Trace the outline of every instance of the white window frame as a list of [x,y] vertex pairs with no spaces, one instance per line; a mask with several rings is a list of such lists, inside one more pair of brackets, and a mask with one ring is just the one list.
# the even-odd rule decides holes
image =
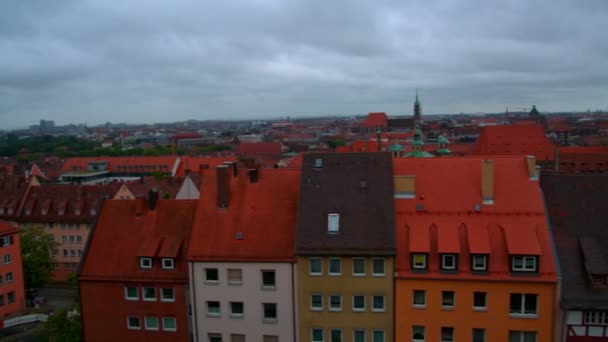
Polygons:
[[608,311],[585,311],[583,314],[583,323],[587,325],[603,326],[607,326],[608,324]]
[[359,328],[355,328],[354,330],[353,328],[353,341],[356,341],[355,336],[356,333],[359,332],[363,332],[363,340],[364,342],[367,341],[366,330],[366,329]]
[[[538,294],[530,293],[511,293],[509,297],[509,301],[511,300],[511,295],[519,295],[521,298],[521,304],[520,311],[518,312],[512,313],[511,310],[511,303],[509,302],[509,315],[513,317],[536,317],[538,316],[539,306],[539,296]],[[525,313],[526,301],[525,303],[526,297],[529,295],[536,296],[536,306],[535,313],[533,314]]]
[[[343,305],[343,300],[342,295],[338,294],[332,294],[328,296],[328,310],[330,311],[337,312],[342,311]],[[340,300],[340,304],[339,308],[336,308],[332,307],[332,297],[338,297]]]
[[[160,291],[161,302],[175,302],[175,288],[161,288]],[[172,294],[172,297],[170,298],[165,298],[164,294],[164,290],[168,290],[167,289],[171,290]]]
[[344,335],[342,329],[336,328],[330,328],[329,331],[329,341],[332,341],[332,332],[337,331],[340,333],[340,342],[342,342],[344,339]]
[[[204,282],[207,284],[218,284],[220,280],[220,273],[218,268],[210,267],[208,268],[204,268]],[[212,280],[208,279],[207,271],[209,270],[215,270],[217,274],[217,280]]]
[[[207,316],[216,317],[222,316],[221,315],[221,303],[219,300],[215,300],[213,301],[206,301],[206,312]],[[209,311],[209,304],[212,302],[217,302],[218,304],[218,311],[217,313]]]
[[[177,331],[177,322],[176,317],[162,317],[162,330],[165,331],[173,332]],[[167,319],[172,319],[174,323],[175,323],[173,328],[167,328],[165,324],[165,320],[169,320]]]
[[[524,256],[518,255],[520,256],[512,256],[512,271],[517,272],[537,272],[538,266],[538,257],[536,256]],[[526,261],[528,260],[533,260],[534,268],[532,269],[526,267]],[[516,267],[516,260],[518,259],[521,258],[522,266],[523,267]]]
[[[277,272],[276,270],[264,269],[262,270],[261,271],[261,276],[262,288],[265,289],[272,289],[276,288],[277,284]],[[272,272],[274,275],[274,284],[272,285],[268,285],[264,284],[264,273],[266,272]]]
[[[324,310],[323,295],[322,295],[318,293],[312,293],[310,296],[310,310],[313,311],[322,311]],[[321,300],[321,306],[319,307],[314,307],[313,304],[313,296],[318,296]]]
[[[412,307],[417,308],[426,308],[426,290],[414,289],[412,291]],[[416,296],[415,295],[416,291],[421,291],[423,294],[423,304],[419,304],[415,303],[415,300]]]
[[592,281],[593,285],[597,285],[601,286],[602,285],[606,285],[606,277],[602,275],[593,275],[592,277]]
[[[441,308],[444,309],[454,309],[456,305],[456,293],[455,291],[445,290],[446,291],[441,291]],[[450,293],[450,292],[452,293],[452,297],[453,301],[452,305],[445,305],[444,302],[444,294]]]
[[[328,275],[331,276],[341,276],[342,274],[342,261],[340,257],[329,257],[328,260]],[[333,272],[331,271],[331,267],[332,261],[337,261],[339,266],[339,272]]]
[[[142,300],[145,301],[152,302],[157,300],[157,289],[154,287],[143,287],[142,290]],[[154,298],[147,298],[145,297],[146,293],[146,289],[147,289],[150,288],[154,290]]]
[[[473,310],[476,311],[487,311],[487,303],[488,297],[487,292],[481,291],[474,291],[473,294]],[[475,306],[475,293],[483,293],[484,295],[484,306]]]
[[[452,271],[453,270],[457,270],[458,266],[457,255],[455,254],[442,254],[441,257],[441,269],[444,270]],[[452,266],[448,266],[447,267],[446,262],[448,259],[452,259]]]
[[328,215],[328,219],[327,232],[331,234],[335,234],[340,232],[340,214],[336,213],[331,213],[329,214]]
[[[412,269],[417,270],[426,270],[427,268],[428,263],[427,261],[428,255],[425,253],[412,253],[411,256],[412,260],[411,261]],[[424,264],[420,266],[421,265],[417,266],[415,263],[416,256],[418,256],[418,255],[422,256],[424,261]]]
[[4,257],[4,263],[6,264],[10,264],[12,263],[12,259],[11,254],[6,254]]
[[[320,257],[309,257],[309,275],[315,276],[319,276],[323,275],[323,259]],[[320,272],[312,272],[312,264],[313,260],[318,260],[320,265]]]
[[[140,268],[143,269],[152,269],[153,265],[152,258],[148,257],[141,257],[139,258],[140,264]],[[146,264],[144,263],[149,262],[149,266],[144,265]]]
[[[386,310],[386,296],[383,294],[375,294],[377,295],[372,295],[372,299],[371,297],[372,303],[372,312],[385,312]],[[381,309],[375,308],[374,305],[375,301],[374,298],[377,297],[382,297],[383,301],[383,305]]]
[[[425,342],[426,336],[426,327],[421,325],[413,325],[412,328],[412,342]],[[422,339],[416,338],[414,337],[415,329],[415,328],[419,328],[418,327],[422,328],[422,333],[423,337]]]
[[[473,271],[487,271],[488,267],[488,259],[487,255],[481,254],[473,254],[472,257],[472,262],[471,266]],[[478,267],[476,266],[478,258],[483,261],[483,267]]]
[[[352,311],[355,312],[365,312],[366,310],[366,296],[361,294],[356,294],[352,296]],[[355,305],[355,297],[363,297],[363,307],[361,308],[356,308]]]
[[[311,327],[310,334],[311,338],[311,342],[324,342],[325,335],[324,334],[324,329],[319,327],[313,327],[312,329]],[[314,331],[316,330],[320,330],[321,332],[321,340],[314,340]]]
[[[362,257],[356,257],[352,258],[352,275],[357,277],[361,277],[366,275],[366,258]],[[359,260],[363,262],[363,272],[361,273],[356,273],[355,270],[355,261],[356,261]]]
[[167,270],[173,270],[175,267],[174,259],[172,258],[162,258],[161,261],[162,269]]
[[372,342],[376,342],[374,336],[376,332],[381,332],[382,334],[382,342],[386,341],[386,334],[385,330],[381,329],[374,329],[372,332]]
[[[227,268],[226,271],[226,275],[227,283],[230,285],[238,285],[242,284],[243,275],[242,270],[243,269],[237,268]],[[232,280],[230,279],[230,275],[231,271],[241,272],[240,273],[240,279],[236,280]]]
[[[125,300],[130,301],[138,301],[139,299],[139,288],[134,286],[126,286],[124,287],[125,295]],[[136,290],[136,296],[134,297],[129,297],[128,294],[128,289],[130,288],[135,288]]]
[[[130,330],[140,330],[142,329],[141,318],[140,316],[127,316],[127,328]],[[130,318],[137,318],[139,322],[139,326],[135,327],[136,326],[131,326],[130,322]]]
[[5,279],[7,283],[12,283],[14,281],[13,272],[7,272],[5,275]]
[[[374,257],[376,258],[372,258],[372,276],[378,277],[382,277],[386,275],[386,262],[385,258],[381,257]],[[383,266],[383,272],[381,273],[376,273],[374,269],[374,261],[376,261],[377,260],[382,260]]]
[[538,335],[536,331],[527,331],[513,330],[509,330],[509,335],[508,337],[510,338],[511,333],[516,333],[520,336],[519,337],[520,342],[524,342],[525,337],[525,333],[530,333],[534,334],[535,340],[536,341],[538,341]]
[[[152,331],[156,331],[160,330],[160,321],[158,317],[156,316],[144,316],[144,326],[145,330]],[[148,318],[155,318],[157,323],[157,327],[155,328],[152,327],[152,328],[148,326]]]
[[[229,316],[232,317],[236,317],[241,318],[239,317],[244,317],[244,302],[242,302],[230,301],[229,304],[230,309]],[[232,309],[233,309],[232,306],[233,303],[238,303],[242,304],[243,312],[241,313],[234,313]]]

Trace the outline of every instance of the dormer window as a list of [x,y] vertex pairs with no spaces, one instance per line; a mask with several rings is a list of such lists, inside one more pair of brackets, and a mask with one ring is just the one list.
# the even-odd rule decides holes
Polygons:
[[41,210],[41,214],[43,215],[47,215],[48,210],[46,208],[42,208]]
[[174,259],[172,258],[163,258],[162,261],[162,269],[169,270],[175,269],[174,268]]
[[152,267],[152,258],[148,257],[140,257],[139,262],[140,260],[140,268],[145,269],[151,269]]
[[30,214],[31,216],[31,208],[26,208],[25,213],[25,214],[29,216]]
[[603,275],[593,275],[592,278],[592,284],[595,286],[605,286],[606,284],[606,279],[607,277]]
[[74,215],[80,215],[81,211],[80,208],[75,208],[74,211]]
[[517,272],[537,272],[537,256],[512,256],[512,271]]
[[0,214],[4,214],[5,212],[4,208],[0,208]]
[[453,271],[457,270],[457,255],[455,254],[442,254],[441,257],[441,268],[442,270]]
[[328,233],[338,233],[339,231],[339,214],[332,213],[334,214],[328,214]]
[[13,214],[14,210],[13,208],[8,208],[7,213],[8,214],[10,215]]
[[90,214],[91,216],[95,216],[96,214],[96,209],[90,209]]
[[472,258],[471,261],[472,265],[471,266],[473,271],[488,271],[487,255],[474,254],[471,258]]
[[424,253],[413,253],[412,256],[412,268],[415,270],[426,270],[427,268],[427,255]]
[[64,215],[64,209],[58,209],[58,215]]
[[323,159],[321,158],[315,158],[314,165],[315,168],[317,169],[321,169],[323,166]]

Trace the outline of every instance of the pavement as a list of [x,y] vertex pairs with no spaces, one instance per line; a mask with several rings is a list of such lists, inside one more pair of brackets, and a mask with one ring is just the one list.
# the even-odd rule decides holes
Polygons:
[[55,312],[70,309],[72,308],[77,298],[78,294],[78,289],[70,287],[52,287],[49,286],[38,289],[39,295],[43,297],[45,301],[41,308],[45,307],[51,308]]

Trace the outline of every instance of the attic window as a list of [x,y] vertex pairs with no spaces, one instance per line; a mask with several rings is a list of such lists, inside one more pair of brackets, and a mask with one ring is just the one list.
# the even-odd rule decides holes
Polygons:
[[25,213],[25,214],[29,216],[30,214],[31,216],[31,208],[26,208]]
[[317,169],[321,169],[323,166],[323,159],[321,158],[315,158],[314,167]]
[[593,275],[592,278],[592,282],[594,286],[605,286],[606,284],[606,276],[602,275]]
[[174,259],[172,258],[163,258],[162,261],[162,269],[169,270],[174,269]]
[[332,214],[328,214],[328,233],[338,233],[339,231],[339,214],[333,213]]
[[96,216],[96,209],[90,209],[90,215],[94,216],[95,214]]
[[74,213],[75,215],[79,215],[81,214],[81,210],[79,208],[75,208],[77,209],[74,209]]
[[152,267],[152,258],[148,257],[140,257],[140,268],[145,269],[151,269]]
[[4,214],[4,208],[0,208],[0,214]]
[[512,271],[523,272],[537,272],[537,261],[538,261],[536,256],[512,256]]
[[43,215],[47,215],[47,209],[46,208],[42,208],[41,210],[41,214]]
[[64,213],[64,209],[58,209],[58,215],[63,215]]

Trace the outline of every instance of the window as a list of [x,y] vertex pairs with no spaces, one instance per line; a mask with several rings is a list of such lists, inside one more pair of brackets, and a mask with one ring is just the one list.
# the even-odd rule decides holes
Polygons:
[[608,325],[608,311],[587,311],[589,312],[584,312],[584,323],[590,325]]
[[63,256],[65,257],[69,256],[69,251],[67,249],[63,249]]
[[208,337],[209,342],[222,342],[222,339],[221,334],[211,333],[210,334],[209,332]]
[[68,236],[62,236],[62,242],[63,244],[67,244],[68,240]]
[[7,272],[5,276],[7,284],[8,283],[12,283],[13,281],[13,273],[11,272]]
[[275,335],[263,335],[263,342],[279,342],[279,337]]
[[486,300],[487,296],[487,292],[474,292],[474,298],[473,309],[476,310],[486,310],[487,306]]
[[441,330],[441,342],[453,342],[454,340],[454,328],[450,327],[442,327]]
[[352,259],[353,265],[353,270],[352,272],[354,276],[364,276],[365,274],[365,258],[354,258]]
[[365,296],[363,295],[353,295],[353,311],[365,311]]
[[322,259],[318,257],[312,257],[310,258],[309,259],[309,273],[312,275],[322,275]]
[[76,254],[76,250],[72,249],[70,251],[70,256],[72,257],[74,257],[78,254]]
[[455,295],[454,291],[442,291],[442,299],[441,306],[444,308],[453,308],[455,305]]
[[339,214],[328,214],[328,232],[331,233],[338,233],[339,231]]
[[140,257],[140,268],[145,269],[151,269],[152,267],[152,259],[148,257]]
[[512,256],[512,271],[527,272],[537,272],[537,256]]
[[137,287],[125,287],[125,299],[128,300],[139,300],[138,289]]
[[175,300],[175,293],[174,288],[162,288],[161,291],[161,302],[174,302]]
[[366,340],[366,331],[363,329],[354,329],[353,332],[353,342],[365,342]]
[[136,316],[128,316],[127,319],[127,327],[128,329],[137,330],[141,329],[141,325],[140,318]]
[[0,285],[4,284],[3,283],[3,279],[1,274],[0,276]]
[[74,244],[75,242],[75,236],[71,236],[73,235],[69,236],[69,242],[70,244]]
[[425,327],[423,326],[413,326],[412,329],[412,341],[415,342],[424,342],[425,340]]
[[311,342],[323,342],[324,340],[324,336],[323,329],[321,328],[313,328],[311,331]]
[[7,294],[7,299],[8,303],[14,303],[15,301],[15,296],[14,291],[13,293],[12,291]]
[[162,269],[169,270],[174,269],[174,259],[172,258],[163,258],[162,260],[161,258]]
[[275,303],[263,303],[263,317],[265,321],[276,321],[277,319],[277,304]]
[[83,251],[81,250],[76,251],[78,252],[78,256],[81,257],[82,257],[83,253]]
[[219,282],[219,278],[218,269],[216,268],[205,268],[205,282],[211,283],[215,283]]
[[158,317],[145,316],[145,329],[148,330],[159,330],[159,322]]
[[385,299],[384,295],[373,295],[372,300],[373,305],[372,307],[372,311],[379,312],[383,312],[385,309]]
[[456,255],[452,254],[443,254],[441,257],[441,269],[444,270],[457,270],[457,259]]
[[537,299],[538,295],[534,294],[526,294],[512,293],[510,296],[510,315],[529,315],[533,316],[537,314]]
[[473,255],[472,258],[472,270],[475,271],[487,271],[487,256],[485,255]]
[[372,342],[384,342],[385,340],[385,334],[384,330],[374,330],[373,333],[373,337]]
[[330,342],[342,342],[342,330],[338,329],[331,329],[330,332]]
[[312,294],[310,298],[310,307],[312,311],[319,311],[323,310],[323,296],[319,294]]
[[594,275],[592,278],[593,285],[606,285],[606,277],[602,275]]
[[412,303],[414,307],[425,307],[426,305],[426,295],[425,290],[413,290],[413,303]]
[[509,342],[536,342],[536,332],[524,331],[509,331]]
[[331,275],[341,275],[341,259],[339,258],[330,258],[328,259],[329,263],[329,270],[328,274]]
[[385,274],[385,259],[383,258],[373,258],[372,261],[372,275],[375,276],[384,276]]
[[12,260],[10,259],[12,259],[10,254],[6,254],[4,257],[4,263],[6,264],[10,264]]
[[166,331],[176,331],[176,318],[174,317],[163,317],[162,320],[163,330]]
[[218,316],[221,314],[220,307],[220,302],[218,301],[207,301],[207,315],[212,316]]
[[342,309],[342,296],[340,295],[330,295],[329,298],[330,303],[329,304],[329,310],[332,311],[341,311]]
[[146,301],[156,301],[156,289],[151,287],[144,287],[143,290],[143,300]]
[[265,288],[274,288],[276,285],[276,280],[275,271],[273,270],[263,270],[262,273],[262,286]]
[[420,253],[415,253],[413,254],[412,255],[412,268],[418,270],[427,270],[426,254]]
[[227,274],[228,284],[241,284],[242,282],[242,269],[227,269]]
[[473,329],[472,334],[472,342],[486,342],[486,330],[484,329]]
[[315,158],[314,167],[318,169],[322,168],[323,166],[323,159],[321,158]]
[[245,336],[244,334],[231,334],[230,337],[230,342],[244,342],[246,341]]
[[239,316],[239,317],[244,315],[244,306],[243,302],[230,302],[230,315],[233,316]]

